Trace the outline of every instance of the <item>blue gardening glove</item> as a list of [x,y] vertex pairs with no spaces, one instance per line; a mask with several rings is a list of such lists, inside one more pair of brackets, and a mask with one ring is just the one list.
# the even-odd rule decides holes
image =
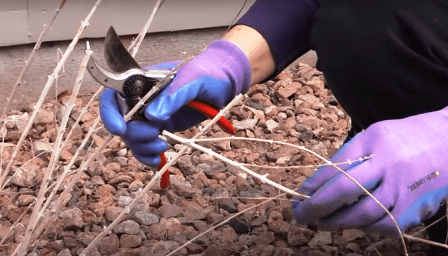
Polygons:
[[[145,110],[146,120],[132,121],[125,123],[119,109],[114,90],[108,89],[103,92],[100,99],[100,114],[106,127],[112,134],[120,136],[129,147],[137,159],[146,165],[157,166],[160,162],[159,154],[167,150],[167,143],[157,138],[161,128],[171,131],[181,131],[191,127],[206,119],[204,115],[184,105],[194,99],[206,102],[220,109],[232,100],[234,96],[247,89],[250,84],[251,67],[248,58],[242,50],[231,42],[224,40],[219,40],[210,44],[208,48],[201,54],[197,56],[178,71],[174,79],[156,98],[149,103]],[[176,67],[181,61],[176,62],[167,62],[148,67],[145,69],[170,69]]]
[[[392,214],[403,232],[429,218],[435,214],[439,208],[440,204],[446,201],[448,197],[448,107],[442,110],[418,115],[403,119],[378,122],[356,136],[337,152],[331,161],[337,163],[349,160],[353,161],[372,155],[371,159],[339,166],[374,195]],[[299,223],[318,221],[318,227],[322,229],[333,230],[356,228],[398,236],[398,232],[393,224],[392,220],[376,202],[345,176],[329,165],[319,169],[303,183],[297,192],[309,195],[311,198],[293,203],[294,214]]]

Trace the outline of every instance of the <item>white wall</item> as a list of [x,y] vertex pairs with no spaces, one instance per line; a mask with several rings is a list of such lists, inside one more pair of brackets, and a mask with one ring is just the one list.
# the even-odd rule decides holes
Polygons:
[[[156,16],[149,32],[172,31],[201,28],[227,26],[232,22],[246,1],[242,0],[166,0]],[[0,0],[0,46],[32,43],[36,41],[45,24],[52,18],[60,0]],[[84,37],[91,37],[96,38],[104,36],[109,26],[113,24],[118,34],[123,35],[137,34],[146,22],[157,0],[103,0],[92,19],[88,28],[84,33]],[[45,37],[43,41],[70,40],[74,36],[82,20],[86,17],[97,0],[67,0],[66,4],[62,10],[53,28]],[[242,14],[252,5],[255,0],[248,0],[244,8]]]

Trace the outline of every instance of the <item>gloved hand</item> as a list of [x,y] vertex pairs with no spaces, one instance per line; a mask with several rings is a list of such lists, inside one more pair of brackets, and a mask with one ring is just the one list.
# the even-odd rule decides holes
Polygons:
[[[234,44],[225,40],[219,40],[210,44],[208,48],[201,54],[197,56],[178,71],[172,82],[153,100],[149,103],[145,110],[147,120],[129,121],[126,125],[120,113],[114,90],[106,89],[102,94],[100,100],[100,114],[106,127],[112,134],[120,136],[132,151],[135,157],[144,164],[155,166],[160,163],[159,154],[166,150],[167,144],[158,138],[159,130],[164,129],[171,131],[182,131],[203,121],[206,117],[202,114],[184,105],[194,99],[206,102],[220,109],[232,100],[234,96],[247,89],[250,85],[251,67],[248,59],[244,52]],[[168,62],[146,67],[146,69],[170,69],[176,67],[181,61],[176,62]]]
[[[448,107],[439,111],[413,116],[403,119],[378,122],[356,136],[340,149],[330,161],[337,163],[350,160],[355,162],[339,166],[362,185],[370,192],[392,213],[403,233],[409,228],[417,225],[437,212],[441,203],[445,202],[448,197]],[[317,220],[319,229],[334,230],[357,228],[398,236],[398,232],[391,219],[377,203],[344,175],[339,172],[333,167],[328,166],[319,169],[303,183],[297,191],[311,197],[305,200],[298,199],[293,205],[295,218],[301,223],[307,223]],[[360,162],[355,160],[371,155],[370,159]]]

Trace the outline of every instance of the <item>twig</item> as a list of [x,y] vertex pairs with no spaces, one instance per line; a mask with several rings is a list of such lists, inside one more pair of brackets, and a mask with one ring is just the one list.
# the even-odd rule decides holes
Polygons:
[[[260,141],[272,143],[276,143],[284,145],[288,145],[299,149],[304,150],[316,156],[328,164],[331,165],[357,185],[359,187],[381,207],[389,216],[392,220],[400,236],[401,241],[404,249],[405,255],[409,255],[407,253],[406,244],[403,237],[403,234],[398,224],[393,216],[385,206],[357,181],[353,178],[346,172],[339,167],[333,164],[328,160],[316,153],[304,147],[295,145],[290,143],[276,141],[270,140],[263,140],[257,139],[255,140]],[[184,139],[164,131],[164,135],[180,141],[187,144],[200,150],[204,150],[204,152],[213,154],[217,158],[222,159],[220,160],[228,159],[214,152],[209,149],[205,148],[193,143],[195,141],[201,141],[194,139]],[[238,167],[242,168],[241,164],[236,163]],[[251,138],[245,138],[248,139],[253,139]]]
[[[213,138],[207,138],[195,139],[194,142],[206,142],[210,141],[217,142],[215,141],[236,140],[241,140],[261,142],[272,144],[272,143],[281,144],[298,148],[298,149],[303,150],[310,152],[309,150],[304,147],[288,143],[278,141],[262,139],[255,138],[237,137],[231,136],[233,137]],[[250,164],[246,164],[242,163],[241,165],[253,167],[264,168],[271,168],[275,169],[288,168],[317,168],[325,166],[331,166],[338,165],[351,164],[354,162],[361,162],[369,159],[373,156],[369,155],[371,156],[367,156],[354,160],[348,160],[344,162],[332,163],[331,164],[327,163],[318,165],[314,165],[292,166],[263,166]]]
[[185,247],[189,244],[191,243],[198,238],[207,233],[226,223],[230,220],[248,211],[260,206],[261,205],[270,201],[275,200],[281,197],[282,196],[286,195],[286,192],[275,197],[269,199],[256,205],[249,207],[238,213],[231,216],[215,225],[203,232],[191,239],[181,246],[167,255],[166,256],[174,255],[174,253]]
[[[87,161],[83,162],[79,168],[75,171],[75,175],[67,186],[58,198],[56,204],[41,222],[34,232],[33,236],[36,237],[45,229],[49,227],[47,226],[57,217],[62,206],[64,200],[71,191],[73,187],[90,164],[97,156],[101,151],[102,149],[106,147],[113,137],[110,134],[104,141],[103,145],[98,149],[94,153]],[[48,204],[52,201],[50,199],[57,193],[58,189],[69,172],[80,153],[86,145],[95,130],[95,128],[99,123],[101,119],[97,117],[88,133],[82,142],[80,146],[71,160],[69,164],[64,167],[64,171],[63,173],[56,183],[55,187],[46,202],[46,203],[39,213],[39,217],[44,215],[44,211],[48,208]]]
[[14,229],[21,220],[25,214],[29,213],[28,212],[34,204],[34,203],[35,202],[31,203],[13,224],[8,231],[7,234],[5,234],[3,238],[0,242],[0,245],[2,245],[7,239],[12,230]]
[[[231,197],[214,197],[214,199],[242,199],[246,200],[249,198],[245,197],[229,196]],[[250,200],[264,200],[271,199],[271,197],[250,197]],[[298,200],[283,198],[279,198],[275,200],[277,200],[282,201],[295,202]]]
[[76,120],[74,124],[70,130],[66,137],[66,140],[63,147],[68,143],[69,139],[74,131],[78,126],[83,116],[88,110],[90,106],[93,102],[101,93],[104,89],[103,85],[102,87],[101,85],[98,90],[93,94],[89,101],[81,110],[80,114]]
[[[49,180],[53,172],[55,163],[59,157],[61,150],[62,139],[65,128],[70,116],[71,111],[74,107],[76,98],[81,86],[82,82],[86,69],[87,63],[90,57],[93,52],[89,48],[88,42],[87,47],[86,53],[81,63],[81,66],[78,73],[73,91],[70,97],[66,106],[66,110],[63,117],[58,131],[56,140],[54,144],[53,152],[51,160],[48,168],[41,185],[39,192],[37,203],[33,211],[37,211],[41,213],[36,215],[37,219],[33,222],[35,226],[36,225],[46,208],[49,204],[53,196],[57,191],[62,181],[65,176],[63,175],[59,178],[59,182],[53,190],[49,198],[47,198],[44,207],[40,208],[43,202]],[[73,156],[72,160],[76,158]]]
[[382,255],[373,243],[369,238],[368,236],[365,236],[365,238],[372,246],[375,252],[380,256],[382,256]]
[[[97,0],[97,1],[85,19],[82,23],[76,35],[70,44],[59,62],[56,67],[53,73],[49,78],[44,88],[31,118],[21,137],[8,165],[0,180],[0,185],[2,184],[5,178],[13,164],[21,145],[26,137],[33,123],[34,119],[38,112],[40,107],[44,100],[56,77],[73,50],[85,28],[89,25],[90,18],[92,17],[101,1],[102,0]],[[32,231],[31,227],[35,226],[36,223],[33,221],[37,219],[38,210],[34,210],[32,215],[23,240],[21,244],[18,248],[17,253],[20,256],[22,256],[26,254],[29,242],[31,237]],[[38,201],[37,205],[42,203]]]
[[296,192],[277,183],[273,181],[268,179],[266,175],[261,175],[245,167],[241,164],[233,161],[217,153],[216,153],[209,149],[194,143],[195,139],[185,139],[175,135],[167,131],[163,131],[163,135],[171,138],[178,141],[185,145],[187,145],[217,158],[226,163],[239,168],[245,172],[257,178],[263,182],[268,184],[286,193],[305,199],[309,198],[309,196],[303,195]]
[[[368,195],[371,198],[386,212],[393,222],[400,236],[400,239],[403,246],[404,254],[408,256],[408,253],[406,248],[406,244],[404,239],[403,234],[397,222],[393,216],[387,208],[372,194],[357,181],[346,172],[339,167],[334,165],[332,166],[348,178],[364,191],[364,193]],[[312,151],[309,151],[313,154],[324,161],[330,164],[331,164],[331,162],[318,154]]]
[[15,197],[19,195],[21,193],[16,193],[8,199],[2,203],[1,202],[0,207],[9,202],[13,200],[14,198]]
[[[190,57],[182,62],[180,65],[175,68],[163,79],[156,84],[125,116],[124,119],[126,122],[131,119],[134,114],[141,108],[147,100],[160,90],[164,89],[165,85],[167,85],[170,81],[175,72],[188,62],[192,58]],[[102,151],[105,147],[112,139],[112,135],[109,136],[95,153],[97,154]],[[85,252],[87,251],[103,236],[104,232],[99,234],[84,251]],[[123,211],[120,216],[108,227],[112,228],[114,223],[118,222],[121,216],[125,216]],[[160,1],[155,6],[153,14],[151,16],[155,15],[156,12],[159,7]],[[83,170],[82,168],[73,179],[72,182],[78,178],[76,178]],[[153,17],[150,18],[146,25],[149,27],[152,21]],[[135,54],[136,54],[140,45],[139,43],[134,49]],[[133,203],[137,201],[137,197],[136,199],[127,207],[132,207]],[[143,40],[143,33],[140,40]],[[67,190],[63,191],[66,192]]]
[[[35,159],[44,154],[52,151],[52,150],[49,149],[41,152],[26,162],[15,171],[14,174],[9,177],[6,181],[1,189],[2,189],[17,175],[19,171],[23,168],[29,163],[33,161]],[[33,154],[34,156],[34,153]]]
[[[35,54],[40,47],[43,40],[43,38],[46,34],[51,29],[57,18],[61,10],[64,6],[67,0],[62,0],[56,10],[54,15],[49,23],[43,29],[37,40],[35,45],[27,60],[25,61],[25,65],[22,70],[14,86],[13,87],[11,92],[5,104],[2,115],[1,114],[2,119],[6,120],[6,115],[8,108],[18,86],[22,84],[23,77],[24,77],[34,59]],[[0,155],[0,169],[3,165],[3,147],[2,145]],[[2,138],[3,143],[5,138],[5,134],[3,131]],[[2,129],[5,129],[6,121],[5,121]],[[0,182],[0,186],[1,184],[3,182]]]
[[145,35],[148,31],[151,24],[156,14],[162,5],[165,1],[159,0],[157,0],[157,2],[154,7],[152,12],[148,20],[145,24],[141,31],[140,31],[138,35],[133,41],[129,47],[128,50],[129,52],[132,48],[132,57],[135,57],[141,44],[143,41]]
[[[90,18],[92,17],[101,1],[102,0],[97,0],[97,1],[87,16],[84,21],[82,21],[77,33],[68,47],[52,74],[50,75],[46,84],[36,105],[32,115],[27,125],[22,134],[16,147],[6,168],[3,172],[0,178],[0,187],[3,183],[16,158],[21,146],[27,135],[32,126],[33,122],[49,91],[54,81],[57,76],[73,50],[84,30],[89,24]],[[18,250],[20,256],[25,253],[23,247]]]
[[[85,253],[96,244],[104,235],[109,233],[123,218],[127,214],[131,211],[134,206],[141,198],[144,195],[153,187],[156,181],[160,179],[164,172],[167,171],[170,166],[174,164],[181,155],[186,151],[188,147],[184,146],[178,153],[177,155],[172,158],[169,162],[165,164],[161,170],[157,172],[147,185],[143,189],[134,199],[116,218],[107,228],[94,239],[84,251]],[[241,94],[236,97],[209,122],[209,124],[204,127],[195,137],[197,137],[204,133],[215,123],[219,120],[224,113],[225,113],[242,99],[242,95]],[[79,256],[85,256],[84,253]],[[171,75],[169,74],[166,76],[168,77]],[[178,67],[182,65],[181,63]],[[182,63],[186,63],[185,61]]]
[[410,235],[404,234],[403,233],[403,237],[405,237],[407,239],[416,241],[421,242],[432,245],[448,249],[448,245],[428,240],[415,237]]

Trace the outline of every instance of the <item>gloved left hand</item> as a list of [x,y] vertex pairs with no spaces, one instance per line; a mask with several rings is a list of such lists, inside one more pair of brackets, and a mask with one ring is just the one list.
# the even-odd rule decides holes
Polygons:
[[[378,122],[356,136],[340,149],[331,160],[333,163],[344,162],[351,160],[351,164],[347,163],[339,166],[362,185],[378,199],[392,214],[403,232],[429,218],[436,213],[440,205],[446,201],[448,197],[448,107],[439,111],[413,116],[403,119]],[[312,221],[318,221],[318,228],[329,230],[337,230],[355,228],[398,236],[398,232],[391,219],[386,213],[372,198],[368,196],[353,182],[330,165],[319,169],[303,183],[297,191],[311,197],[305,200],[297,199],[293,204],[295,218],[301,223],[308,223]],[[361,162],[356,160],[371,155],[373,157]]]

